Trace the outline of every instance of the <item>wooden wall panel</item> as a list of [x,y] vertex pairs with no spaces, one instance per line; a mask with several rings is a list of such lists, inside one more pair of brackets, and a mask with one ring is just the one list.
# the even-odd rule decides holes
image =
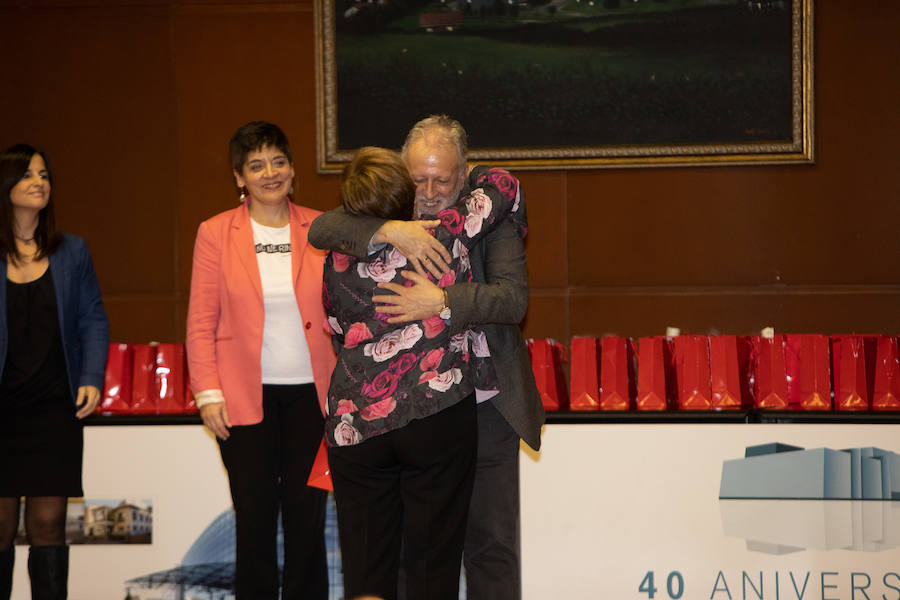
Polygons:
[[[891,2],[818,2],[816,6],[816,165],[703,168],[605,169],[519,173],[528,198],[530,230],[527,242],[531,296],[525,334],[565,339],[572,334],[644,335],[674,324],[693,331],[751,332],[766,323],[785,331],[900,331],[900,185],[895,144],[900,135],[900,43],[900,4]],[[316,174],[314,31],[312,1],[198,0],[129,2],[124,0],[0,0],[0,49],[9,83],[0,98],[0,146],[26,139],[47,149],[55,163],[59,220],[62,228],[87,238],[93,253],[117,340],[183,340],[193,241],[198,222],[236,203],[226,144],[235,127],[251,119],[270,119],[285,128],[294,149],[297,201],[323,210],[337,205],[337,176]]]
[[177,304],[172,293],[149,294],[111,294],[104,291],[104,304],[111,326],[111,341],[123,343],[148,343],[152,341],[163,343],[178,343],[184,340],[183,333],[176,333],[184,327],[178,320]]
[[[4,64],[13,69],[12,86],[5,86],[0,142],[5,146],[23,140],[46,149],[53,161],[55,181],[54,198],[59,226],[88,240],[105,297],[173,294],[175,251],[172,222],[177,202],[174,175],[174,119],[176,100],[173,88],[168,15],[151,6],[125,10],[83,6],[78,8],[37,8],[0,14]],[[173,311],[163,316],[157,310],[154,314],[156,337],[175,337]],[[112,334],[115,338],[133,338],[138,318],[113,319]]]
[[529,227],[529,231],[526,237],[526,249],[528,256],[529,285],[535,288],[565,288],[568,284],[568,255],[567,238],[566,181],[564,172],[524,172],[519,174],[521,186],[525,194]]
[[291,142],[295,172],[295,201],[322,211],[337,206],[337,177],[321,177],[316,174],[315,143],[315,97],[313,23],[312,5],[308,2],[247,4],[237,7],[232,2],[217,6],[212,2],[201,5],[183,5],[176,10],[174,41],[177,64],[175,74],[179,100],[178,118],[179,186],[178,240],[181,248],[178,275],[180,289],[186,294],[189,290],[192,248],[199,222],[236,205],[238,196],[229,162],[228,141],[238,127],[251,120],[268,120],[281,126]]
[[529,298],[529,307],[527,315],[522,325],[524,336],[531,338],[551,337],[559,341],[567,342],[572,333],[570,329],[570,311],[569,294],[568,290],[545,290],[532,288]]
[[[179,284],[184,291],[189,288],[191,253],[198,224],[217,213],[237,205],[238,195],[229,160],[228,143],[235,130],[250,120],[268,120],[281,126],[294,146],[308,135],[297,109],[299,103],[313,101],[312,97],[304,98],[295,65],[306,52],[307,45],[297,33],[300,29],[297,12],[254,11],[238,12],[205,9],[179,12],[175,19],[174,42],[177,56],[176,85],[179,101],[177,120],[178,149],[179,229],[179,239],[184,249],[179,271]],[[299,192],[303,178],[298,176],[296,185]]]
[[612,334],[626,336],[663,335],[668,326],[679,327],[683,333],[744,335],[758,333],[764,327],[771,326],[781,333],[871,333],[900,332],[900,286],[892,289],[874,290],[869,288],[831,289],[809,289],[786,291],[759,289],[706,290],[674,289],[667,290],[639,288],[627,290],[617,289],[606,291],[573,291],[570,297],[570,331],[572,335],[598,335]]

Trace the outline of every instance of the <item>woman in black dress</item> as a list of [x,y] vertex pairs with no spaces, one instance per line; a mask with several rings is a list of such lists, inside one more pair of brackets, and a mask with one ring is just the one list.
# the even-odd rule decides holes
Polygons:
[[68,550],[65,541],[67,497],[82,497],[82,418],[94,411],[100,399],[109,340],[108,323],[91,259],[83,239],[55,231],[52,197],[52,176],[46,155],[28,145],[16,145],[0,153],[0,351],[0,525],[0,600],[10,598],[14,553],[13,543],[18,527],[21,497],[25,497],[25,525],[30,545],[28,564],[33,598],[52,600],[67,598]]

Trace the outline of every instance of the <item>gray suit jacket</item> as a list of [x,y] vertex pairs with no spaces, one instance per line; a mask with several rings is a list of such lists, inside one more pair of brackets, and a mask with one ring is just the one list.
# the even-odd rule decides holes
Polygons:
[[[453,284],[447,288],[452,314],[450,325],[451,335],[479,325],[485,332],[499,381],[499,393],[490,400],[523,440],[535,450],[539,450],[541,429],[545,419],[544,410],[535,384],[528,351],[518,325],[526,314],[528,294],[526,257],[523,241],[510,223],[504,223],[471,248],[469,254],[474,282]],[[380,218],[350,215],[339,207],[323,214],[313,221],[308,234],[309,242],[319,249],[331,249],[365,259],[371,238],[385,221]]]

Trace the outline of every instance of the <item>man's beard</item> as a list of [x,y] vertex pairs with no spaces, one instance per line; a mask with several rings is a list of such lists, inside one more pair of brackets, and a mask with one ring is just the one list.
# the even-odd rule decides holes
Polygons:
[[441,195],[436,196],[429,201],[425,198],[417,195],[415,201],[415,211],[417,219],[434,218],[441,211],[455,204],[461,190],[457,190],[452,197]]

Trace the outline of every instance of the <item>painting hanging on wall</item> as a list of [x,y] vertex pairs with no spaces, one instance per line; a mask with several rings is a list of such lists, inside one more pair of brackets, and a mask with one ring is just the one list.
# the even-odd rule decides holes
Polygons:
[[636,166],[808,163],[813,162],[813,123],[812,0],[315,0],[317,41],[318,167],[321,173],[339,170],[359,146],[372,145],[399,149],[411,124],[430,114],[447,114],[459,120],[468,131],[471,160],[524,169],[549,169]]

